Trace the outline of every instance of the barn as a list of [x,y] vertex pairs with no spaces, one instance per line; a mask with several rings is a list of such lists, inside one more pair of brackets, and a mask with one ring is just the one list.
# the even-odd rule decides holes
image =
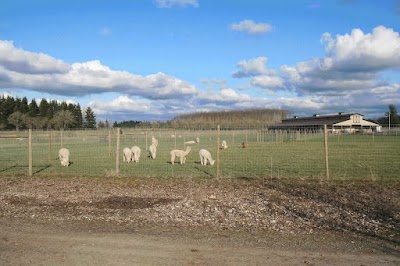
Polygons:
[[318,130],[323,129],[324,125],[326,124],[329,131],[339,133],[354,133],[358,132],[365,133],[380,132],[380,125],[370,121],[364,120],[364,115],[357,113],[338,113],[336,114],[320,115],[316,114],[311,117],[296,117],[282,120],[282,122],[269,128],[272,129],[299,130]]

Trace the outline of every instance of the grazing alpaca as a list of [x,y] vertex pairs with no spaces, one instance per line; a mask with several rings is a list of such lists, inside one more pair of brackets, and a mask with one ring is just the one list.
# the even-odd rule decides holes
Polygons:
[[61,163],[62,166],[69,166],[69,158],[70,154],[69,150],[65,148],[61,148],[59,151],[59,159]]
[[210,152],[204,149],[201,149],[199,152],[200,159],[201,163],[201,165],[207,165],[207,161],[211,164],[209,165],[214,165],[215,161],[215,160],[212,159]]
[[133,156],[132,159],[134,162],[139,162],[140,157],[141,153],[141,149],[137,146],[133,146],[131,149],[132,155]]
[[180,164],[185,164],[186,160],[186,156],[188,155],[191,150],[191,147],[187,147],[186,150],[173,150],[170,152],[171,158],[171,164],[174,165],[175,157],[179,157],[180,159]]
[[224,149],[224,150],[228,148],[227,142],[224,140],[223,139],[222,143],[221,147],[222,145],[222,149]]
[[131,160],[132,162],[132,154],[133,156],[131,149],[129,148],[124,148],[123,151],[123,161],[129,163]]

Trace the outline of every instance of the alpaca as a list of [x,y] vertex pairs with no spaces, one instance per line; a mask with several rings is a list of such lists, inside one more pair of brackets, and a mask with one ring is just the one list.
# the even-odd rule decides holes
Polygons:
[[70,154],[69,150],[65,148],[61,148],[59,151],[59,159],[61,163],[62,166],[69,166],[69,158]]
[[242,144],[242,148],[247,148],[247,144],[243,142]]
[[201,149],[199,152],[200,159],[201,163],[201,165],[207,165],[207,161],[211,164],[209,165],[214,165],[215,161],[215,160],[212,159],[210,152],[205,149]]
[[133,146],[131,149],[132,155],[133,156],[132,159],[134,162],[139,162],[140,157],[141,153],[141,149],[137,146]]
[[157,144],[156,146],[153,142],[153,144],[149,146],[149,150],[150,156],[153,160],[154,159],[156,158],[156,150]]
[[153,135],[152,138],[152,146],[153,144],[156,148],[158,145],[158,141]]
[[173,150],[170,152],[171,158],[171,164],[174,165],[175,157],[179,157],[180,159],[180,164],[185,164],[186,160],[186,156],[188,155],[191,150],[191,147],[187,147],[186,150]]
[[221,147],[222,145],[222,149],[224,149],[224,150],[228,148],[228,146],[225,140],[223,140],[222,143]]
[[129,163],[131,160],[132,162],[132,154],[133,156],[131,149],[129,148],[124,148],[123,151],[123,161]]

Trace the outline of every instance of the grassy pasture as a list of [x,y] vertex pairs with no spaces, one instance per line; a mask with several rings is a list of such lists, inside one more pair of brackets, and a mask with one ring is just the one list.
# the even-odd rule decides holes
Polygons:
[[[325,161],[324,140],[322,134],[282,134],[252,130],[220,131],[220,142],[225,139],[229,146],[227,150],[219,150],[220,158],[220,176],[225,177],[242,178],[261,177],[270,178],[283,177],[325,179]],[[217,132],[209,130],[205,131],[173,130],[154,131],[150,130],[124,130],[120,136],[119,169],[121,176],[150,177],[194,177],[211,178],[216,175],[216,166],[201,166],[198,152],[200,148],[208,149],[215,160],[217,152]],[[33,175],[106,176],[115,174],[116,166],[116,148],[117,136],[113,130],[111,144],[108,140],[108,131],[89,131],[52,132],[50,142],[48,132],[33,132]],[[354,179],[383,180],[398,179],[400,168],[400,136],[348,135],[331,135],[328,140],[328,147],[331,179],[341,180]],[[28,171],[28,145],[27,132],[0,132],[0,175],[26,175]],[[169,152],[173,149],[184,149],[184,142],[197,138],[201,139],[199,143],[191,144],[192,149],[187,158],[187,163],[181,166],[177,159],[175,165],[171,165]],[[139,163],[124,163],[122,156],[122,148],[138,145],[142,151]],[[68,167],[62,167],[57,159],[62,138],[63,146],[70,150],[72,164]],[[158,139],[157,158],[154,160],[148,157],[148,147],[151,143],[152,134]],[[241,142],[247,143],[247,148],[241,148]]]

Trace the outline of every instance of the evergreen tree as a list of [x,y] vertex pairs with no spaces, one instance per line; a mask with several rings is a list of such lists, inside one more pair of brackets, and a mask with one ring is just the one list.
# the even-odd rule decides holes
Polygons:
[[85,128],[94,129],[96,128],[96,118],[94,113],[90,107],[87,107],[85,111],[85,118],[84,116],[85,121],[84,124]]
[[74,127],[77,128],[82,128],[83,126],[83,120],[82,111],[80,106],[79,103],[76,105],[74,105],[74,107],[72,111],[73,117],[74,115],[75,122]]
[[35,99],[32,99],[30,104],[29,105],[29,116],[32,117],[37,117],[40,113],[40,112],[39,108]]
[[42,98],[42,99],[39,105],[39,112],[41,117],[44,118],[49,118],[50,116],[50,108],[49,104],[46,99]]
[[20,111],[25,114],[26,113],[30,112],[29,111],[29,106],[27,97],[23,97],[22,99]]

